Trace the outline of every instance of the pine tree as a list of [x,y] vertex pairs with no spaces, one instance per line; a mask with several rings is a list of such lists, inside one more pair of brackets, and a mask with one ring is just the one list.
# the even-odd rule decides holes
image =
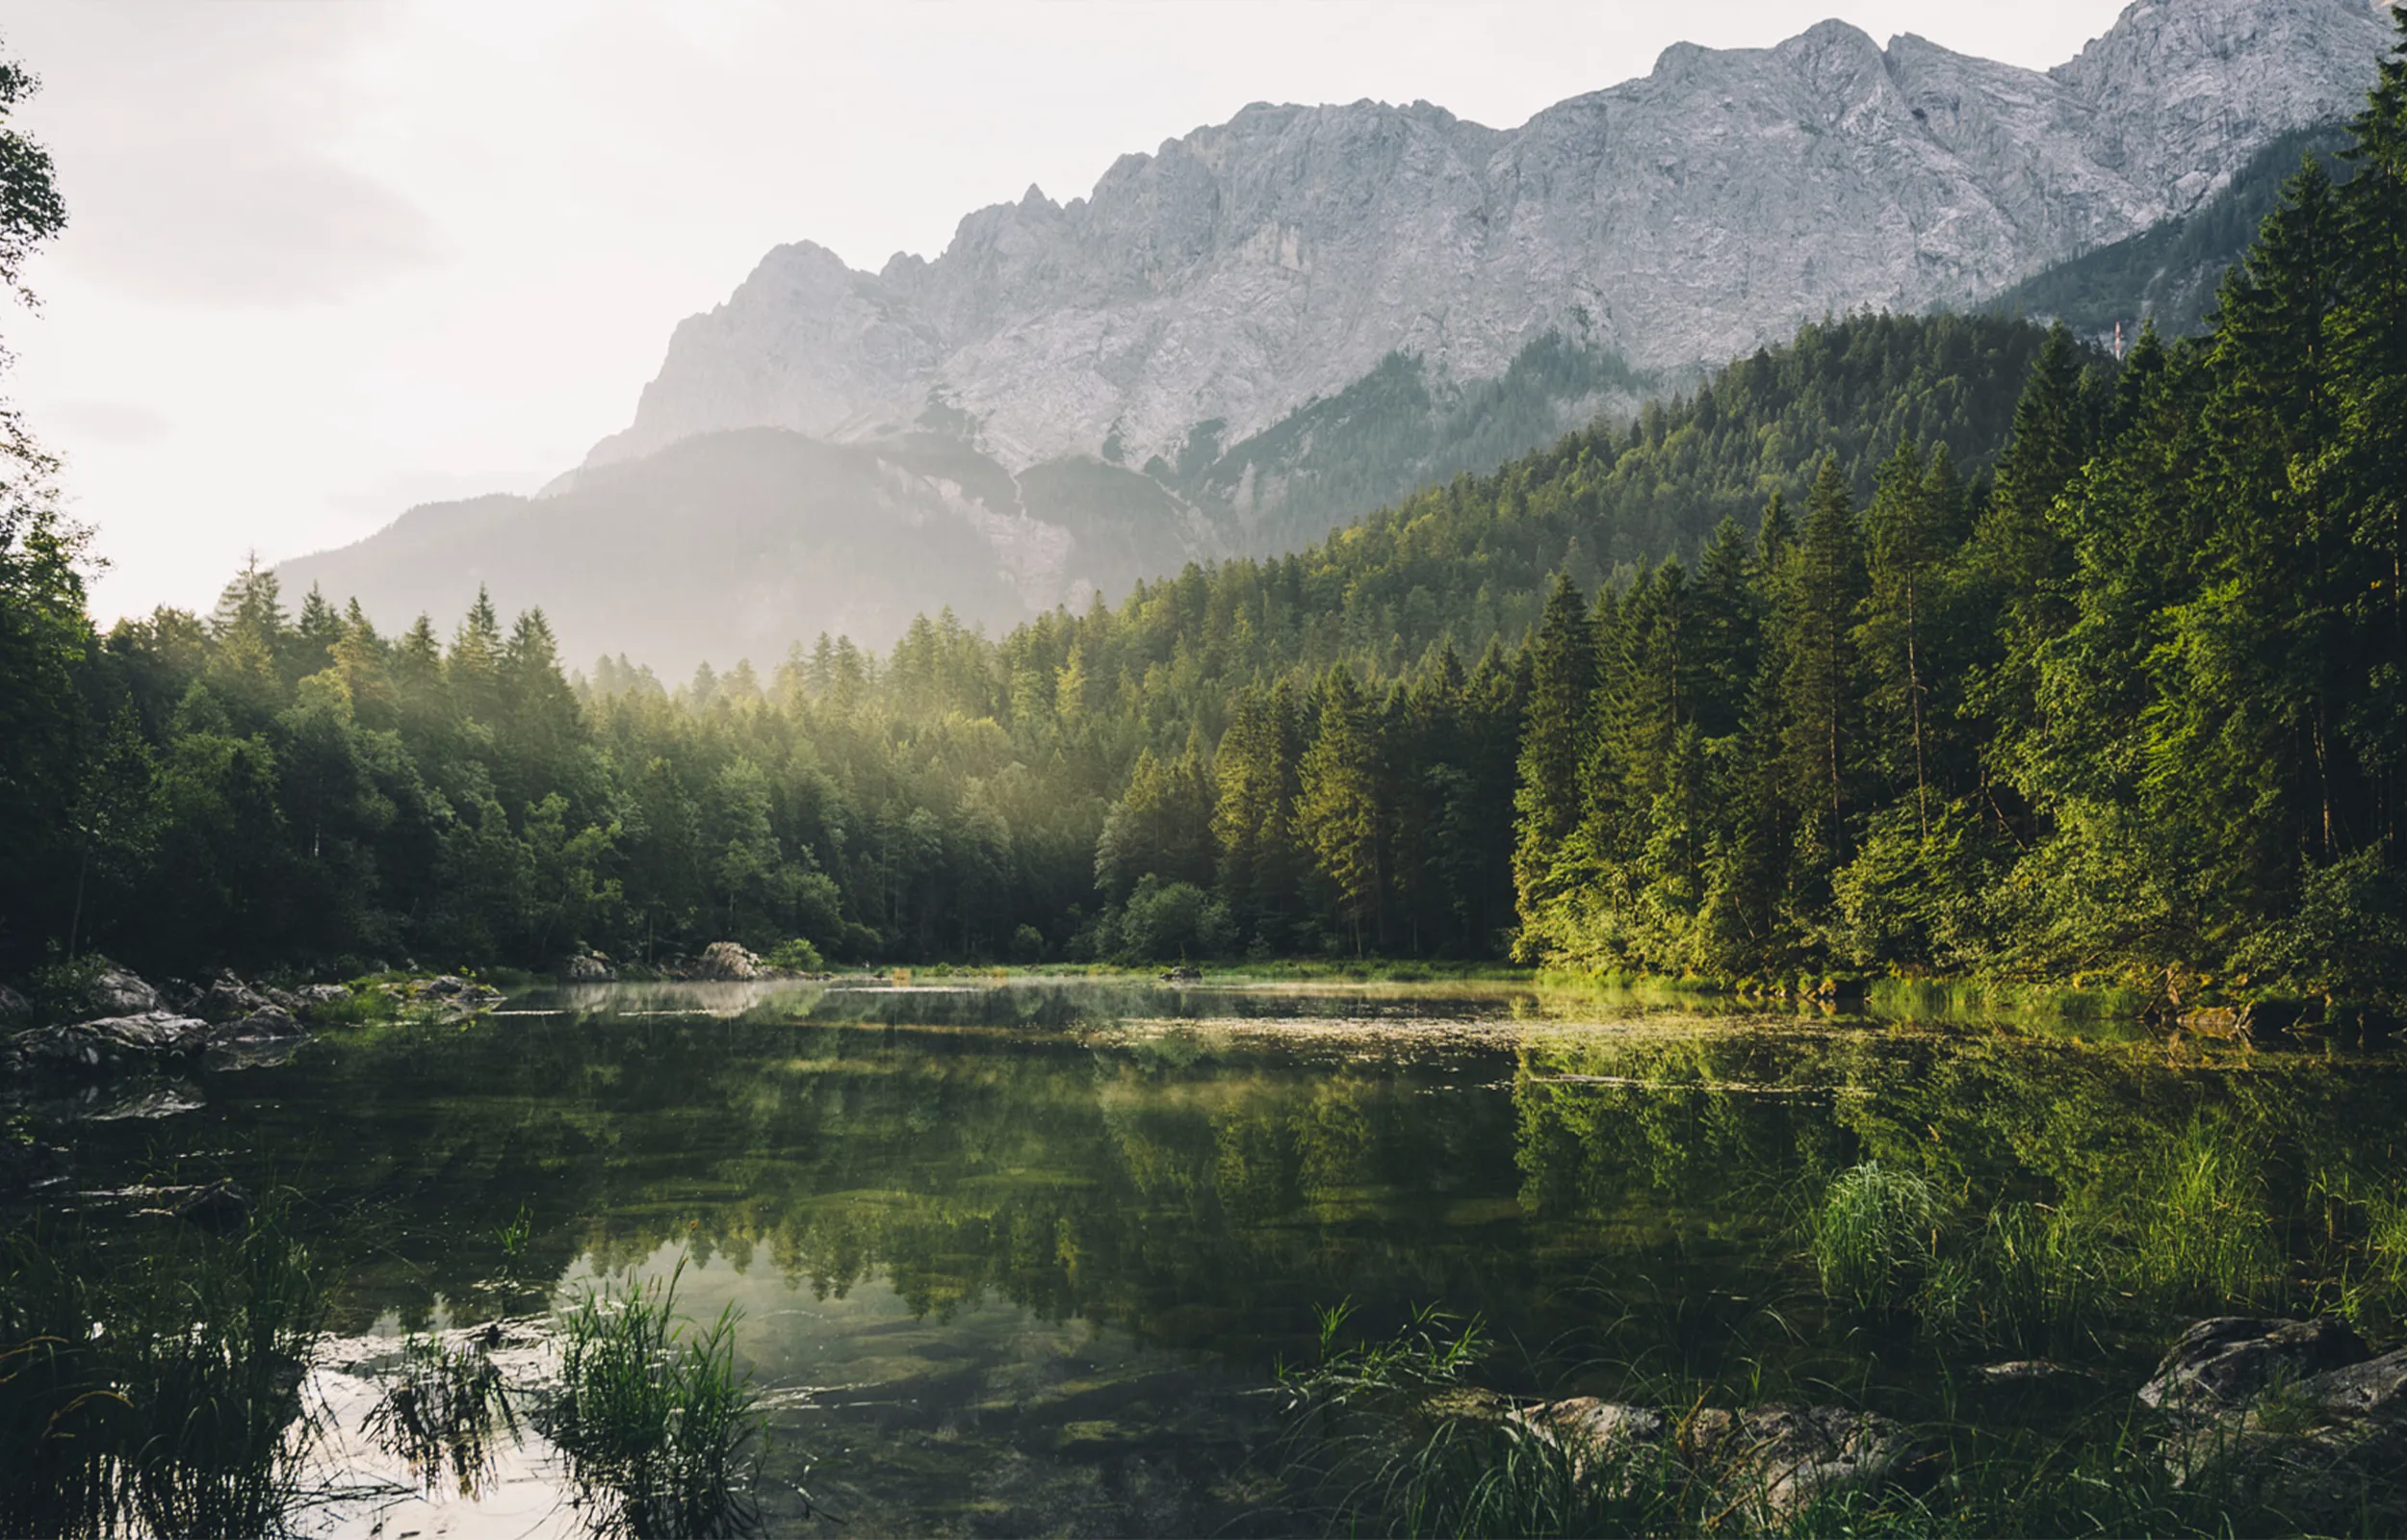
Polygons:
[[1587,810],[1583,781],[1588,721],[1596,671],[1593,635],[1583,598],[1566,575],[1556,576],[1540,626],[1527,650],[1531,674],[1522,729],[1517,789],[1514,875],[1523,938],[1517,950],[1527,959],[1542,947],[1544,917],[1558,892],[1558,864]]
[[1855,516],[1847,480],[1834,456],[1826,458],[1809,500],[1803,528],[1787,560],[1779,596],[1787,655],[1780,692],[1783,758],[1790,791],[1799,809],[1800,867],[1824,880],[1849,858],[1850,827],[1861,780],[1860,684],[1854,632],[1866,582]]
[[1350,670],[1340,663],[1327,675],[1319,695],[1316,731],[1300,765],[1296,818],[1298,834],[1311,855],[1338,922],[1350,936],[1358,956],[1380,937],[1383,883],[1383,810],[1378,798],[1379,741],[1373,716]]

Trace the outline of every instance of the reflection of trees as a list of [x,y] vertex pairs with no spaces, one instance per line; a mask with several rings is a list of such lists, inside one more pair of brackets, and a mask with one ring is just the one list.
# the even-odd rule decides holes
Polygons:
[[2007,1196],[2128,1218],[2201,1141],[2250,1152],[2271,1185],[2271,1214],[2301,1215],[2333,1173],[2393,1171],[2399,1088],[2396,1069],[2369,1063],[2349,1073],[2305,1055],[2237,1055],[2222,1063],[2169,1063],[2162,1045],[2036,1037],[1985,1029],[1759,1032],[1719,1028],[1682,1035],[1554,1035],[1524,1040],[1514,1088],[1523,1204],[1535,1215],[1600,1226],[1621,1249],[1665,1244],[1675,1226],[1692,1239],[1776,1219],[1780,1198],[1862,1159],[1926,1173],[1977,1209]]

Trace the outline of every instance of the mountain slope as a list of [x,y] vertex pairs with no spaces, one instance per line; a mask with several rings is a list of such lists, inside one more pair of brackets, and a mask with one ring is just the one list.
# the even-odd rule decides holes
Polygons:
[[[282,569],[396,618],[425,606],[449,623],[483,579],[507,603],[546,604],[573,654],[630,647],[638,625],[663,666],[771,654],[824,629],[883,647],[914,614],[945,604],[993,629],[1201,560],[1297,549],[1359,513],[1463,470],[1479,471],[1700,378],[1704,370],[1828,315],[1977,306],[2067,262],[2169,226],[2207,239],[2244,198],[2265,148],[2354,112],[2391,33],[2371,0],[2142,0],[2077,59],[2045,74],[1966,58],[1907,36],[1885,46],[1836,21],[1769,50],[1669,49],[1648,77],[1563,103],[1505,132],[1429,106],[1249,107],[1232,120],[1118,162],[1088,197],[1058,206],[1040,193],[971,215],[936,262],[900,255],[871,275],[807,243],[776,248],[723,306],[681,323],[633,422],[533,500],[478,504],[438,556],[407,526]],[[596,568],[587,523],[643,561],[640,583]],[[645,598],[639,621],[609,601],[633,582]],[[779,434],[848,450],[810,454]]]
[[2110,338],[2119,323],[2134,337],[2142,321],[2152,321],[2167,335],[2191,335],[2205,331],[2223,274],[2245,253],[2304,157],[2315,154],[2337,178],[2348,174],[2336,157],[2348,139],[2344,127],[2331,125],[2282,136],[2252,159],[2223,189],[2193,212],[2026,279],[1990,303],[1996,313],[2063,321],[2081,334],[2101,341]]
[[598,444],[588,464],[613,463],[715,427],[771,425],[843,439],[910,424],[930,402],[961,415],[985,451],[1013,468],[1120,443],[1129,464],[1176,459],[1197,424],[1217,421],[1232,443],[1365,377],[1391,352],[1417,356],[1443,379],[1495,379],[1533,339],[1551,331],[1648,371],[1687,371],[1745,353],[1810,319],[1867,306],[1911,311],[1979,302],[2045,268],[2197,208],[2272,138],[2353,113],[2390,33],[2366,0],[2142,0],[2076,60],[2044,74],[1956,55],[1911,35],[1886,46],[1835,20],[1769,50],[1669,49],[1650,76],[1556,105],[1510,132],[1466,122],[1432,105],[1257,106],[1112,167],[1088,196],[1060,206],[1039,192],[971,214],[936,262],[899,255],[873,276],[807,243],[777,248],[722,307],[681,324],[630,428]]

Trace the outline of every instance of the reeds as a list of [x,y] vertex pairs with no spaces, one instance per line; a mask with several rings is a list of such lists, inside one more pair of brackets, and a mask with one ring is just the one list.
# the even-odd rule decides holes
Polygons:
[[1876,1160],[1845,1170],[1833,1180],[1809,1227],[1809,1248],[1826,1293],[1865,1309],[1895,1309],[1912,1296],[1935,1259],[1944,1206],[1933,1185],[1915,1173],[1883,1168]]
[[598,1527],[640,1537],[738,1535],[757,1531],[761,1515],[754,1500],[751,1450],[759,1435],[758,1395],[734,1364],[735,1312],[731,1306],[705,1328],[677,1314],[675,1306],[683,1262],[666,1280],[614,1284],[587,1294],[560,1319],[561,1384],[545,1430],[566,1457],[573,1480],[599,1510]]
[[232,1237],[211,1237],[181,1227],[158,1245],[111,1253],[78,1234],[18,1235],[0,1245],[0,1533],[74,1536],[106,1534],[255,1535],[279,1531],[296,1487],[306,1438],[298,1390],[322,1319],[324,1293],[305,1252],[268,1213]]

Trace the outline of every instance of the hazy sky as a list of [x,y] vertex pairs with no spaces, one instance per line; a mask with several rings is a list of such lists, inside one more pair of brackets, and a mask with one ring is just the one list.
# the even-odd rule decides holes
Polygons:
[[1669,42],[1765,46],[1836,12],[1879,38],[1913,31],[1958,50],[2040,67],[2063,61],[2113,21],[2123,0],[1589,0],[1582,4],[1060,0],[1010,3],[660,3],[0,0],[0,37],[46,84],[20,120],[53,149],[71,228],[29,272],[44,309],[0,316],[0,333],[20,356],[10,391],[65,465],[69,501],[113,565],[93,595],[102,620],[167,603],[205,608],[248,549],[273,560],[358,538],[418,500],[535,486],[627,423],[678,319],[720,301],[772,244],[809,238],[870,269],[898,249],[937,255],[963,213],[1040,185],[1057,200],[1084,194],[1117,156],[1227,118],[1249,101],[1432,100],[1474,120],[1512,127],[1552,102],[1644,73]]

